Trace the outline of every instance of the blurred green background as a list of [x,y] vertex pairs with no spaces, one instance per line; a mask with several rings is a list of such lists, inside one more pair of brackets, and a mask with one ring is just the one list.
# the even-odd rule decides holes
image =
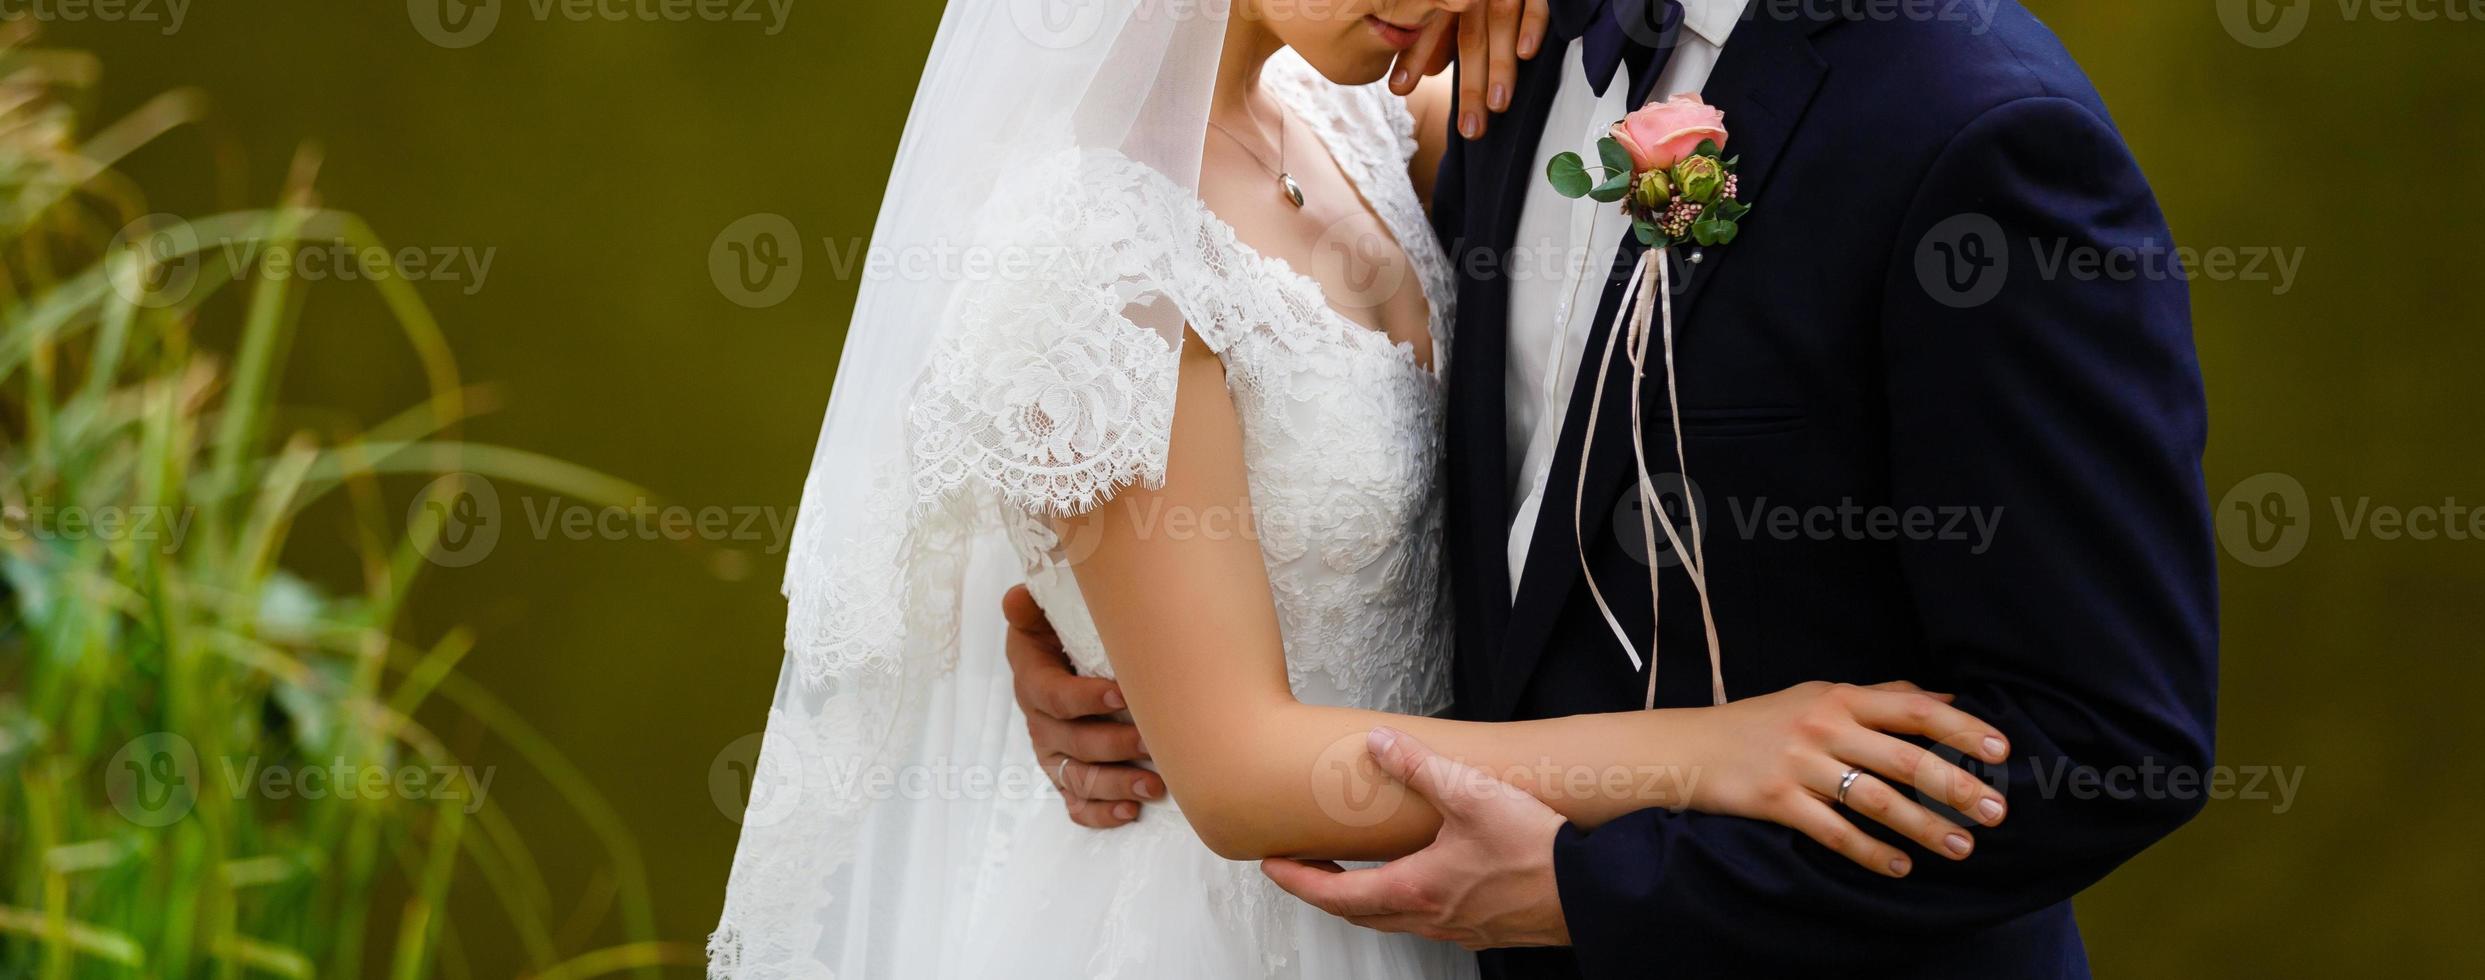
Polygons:
[[[648,535],[536,535],[528,521],[561,503],[521,487],[501,487],[502,537],[486,561],[431,571],[416,598],[422,636],[469,624],[481,639],[464,669],[547,731],[614,803],[643,845],[663,937],[696,942],[713,923],[737,831],[738,790],[779,664],[781,540],[765,520],[791,518],[859,276],[840,267],[867,236],[939,4],[840,1],[751,6],[756,21],[573,20],[521,0],[496,4],[498,23],[447,47],[427,4],[231,1],[187,6],[176,30],[161,0],[152,21],[53,18],[44,40],[102,56],[105,120],[168,88],[197,87],[211,98],[211,124],[150,146],[130,166],[160,211],[193,214],[274,200],[297,145],[318,142],[324,203],[362,214],[391,245],[490,252],[484,278],[421,283],[469,378],[494,385],[501,408],[464,434],[573,460],[652,488],[665,502],[757,516],[750,538],[684,544]],[[2255,473],[2282,473],[2304,488],[2302,553],[2268,568],[2225,555],[2221,761],[2302,772],[2292,800],[2215,800],[2196,823],[2087,893],[2078,905],[2101,976],[2407,974],[2485,976],[2474,920],[2485,904],[2485,765],[2476,708],[2485,607],[2485,540],[2389,538],[2334,511],[2485,507],[2485,414],[2475,393],[2485,362],[2473,292],[2485,263],[2474,229],[2485,226],[2485,22],[2382,18],[2379,8],[2306,0],[2302,34],[2273,48],[2244,43],[2210,0],[2031,0],[2094,76],[2187,246],[2300,255],[2293,281],[2200,280],[2192,291],[2213,416],[2208,491],[2217,499]],[[368,297],[314,289],[283,400],[370,423],[424,396],[423,379]],[[781,215],[803,242],[799,282],[771,304],[710,272],[720,232],[751,215]],[[595,843],[578,834],[538,840],[539,857],[565,898],[599,886]],[[521,821],[559,809],[557,794],[513,765],[490,790]],[[483,922],[463,934],[478,976],[514,972],[518,949]],[[311,514],[296,563],[342,571]],[[489,918],[488,903],[452,896],[459,914]],[[487,740],[474,762],[510,762]]]

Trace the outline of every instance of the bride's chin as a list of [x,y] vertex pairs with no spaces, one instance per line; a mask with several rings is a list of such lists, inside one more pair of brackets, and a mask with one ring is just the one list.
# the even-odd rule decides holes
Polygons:
[[1330,81],[1341,85],[1358,86],[1372,83],[1383,78],[1395,62],[1398,52],[1374,41],[1368,50],[1313,51],[1297,49],[1314,69]]

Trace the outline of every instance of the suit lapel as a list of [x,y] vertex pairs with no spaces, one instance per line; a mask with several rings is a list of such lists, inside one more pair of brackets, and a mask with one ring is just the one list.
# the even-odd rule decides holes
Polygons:
[[1449,253],[1462,269],[1455,356],[1451,359],[1448,403],[1452,515],[1459,593],[1478,606],[1480,629],[1456,655],[1464,689],[1476,693],[1489,688],[1510,609],[1506,548],[1510,506],[1507,478],[1506,371],[1511,256],[1521,209],[1534,175],[1534,153],[1561,82],[1564,58],[1554,53],[1563,42],[1548,41],[1548,55],[1524,63],[1508,111],[1493,119],[1484,139],[1455,146],[1467,211]]
[[[1600,357],[1617,312],[1622,282],[1609,277],[1566,413],[1546,493],[1499,655],[1501,674],[1495,685],[1494,717],[1508,717],[1532,675],[1552,630],[1579,582],[1581,542],[1593,542],[1610,527],[1618,499],[1631,483],[1627,366],[1618,362],[1602,394],[1592,392]],[[1779,157],[1794,134],[1828,70],[1806,38],[1811,22],[1752,16],[1737,26],[1701,94],[1725,113],[1730,134],[1728,156],[1739,156],[1743,198],[1755,206],[1744,233],[1768,233],[1765,187]],[[1678,253],[1668,257],[1676,294],[1674,316],[1677,342],[1704,326],[1695,318],[1699,300],[1733,246],[1706,250],[1694,264]],[[1574,535],[1572,515],[1590,395],[1604,398],[1594,457],[1585,478],[1584,507]],[[1667,416],[1662,382],[1643,384],[1650,433]],[[1615,274],[1626,275],[1644,248],[1627,236]],[[1606,590],[1646,587],[1644,571],[1621,581],[1598,580]],[[1623,657],[1622,650],[1600,647],[1586,655]]]

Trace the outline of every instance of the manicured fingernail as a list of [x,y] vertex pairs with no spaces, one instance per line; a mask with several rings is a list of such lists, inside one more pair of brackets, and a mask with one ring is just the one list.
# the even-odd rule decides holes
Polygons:
[[1490,106],[1498,111],[1507,108],[1509,92],[1507,83],[1494,83],[1488,98]]
[[1126,702],[1122,694],[1117,689],[1107,690],[1102,700],[1109,708],[1117,710],[1126,708]]
[[1911,868],[1911,863],[1907,858],[1901,857],[1891,860],[1888,866],[1893,876],[1905,876]]
[[1944,842],[1945,846],[1955,855],[1964,856],[1969,853],[1971,846],[1970,840],[1962,834],[1950,834],[1945,837]]
[[1539,52],[1543,36],[1540,32],[1532,30],[1522,36],[1519,45],[1519,53],[1522,57],[1531,58]]
[[1144,736],[1134,739],[1134,748],[1139,757],[1144,758],[1152,758],[1149,754],[1144,742]]
[[1471,109],[1462,113],[1459,129],[1462,135],[1469,140],[1475,139],[1480,135],[1481,127],[1481,122],[1479,114]]
[[1367,737],[1367,750],[1374,755],[1384,754],[1392,747],[1399,737],[1399,733],[1393,729],[1383,726],[1371,730]]
[[1408,84],[1410,72],[1403,68],[1399,68],[1393,73],[1391,84],[1393,88],[1402,88]]
[[1983,741],[1983,750],[1988,760],[1997,762],[2002,761],[2007,757],[2007,745],[2001,738],[1988,736]]
[[1985,798],[1977,804],[1976,811],[1980,819],[1989,824],[1997,823],[2003,818],[2004,810],[2002,802],[1995,798]]
[[1160,787],[1153,781],[1144,779],[1137,782],[1134,790],[1144,799],[1153,800],[1158,799],[1162,791]]
[[1126,802],[1116,805],[1115,812],[1116,817],[1123,820],[1131,820],[1137,818],[1138,812],[1136,804]]

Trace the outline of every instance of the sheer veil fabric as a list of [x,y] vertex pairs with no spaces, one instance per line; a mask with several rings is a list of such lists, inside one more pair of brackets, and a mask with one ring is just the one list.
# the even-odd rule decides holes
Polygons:
[[[950,0],[917,92],[872,240],[891,272],[862,283],[802,500],[783,590],[789,604],[786,647],[719,927],[710,940],[710,976],[738,978],[915,977],[954,975],[997,839],[1049,789],[1024,745],[1009,738],[1013,715],[997,611],[960,598],[994,596],[1021,575],[996,513],[1005,504],[1029,514],[1074,514],[1133,482],[1162,482],[1186,311],[1178,276],[1166,268],[1185,243],[1153,240],[1146,230],[1182,227],[1180,221],[1085,221],[1076,173],[1098,155],[1130,161],[1194,193],[1226,21],[1225,4],[1183,0]],[[1006,317],[1011,334],[1041,338],[1008,363],[985,348]]]

